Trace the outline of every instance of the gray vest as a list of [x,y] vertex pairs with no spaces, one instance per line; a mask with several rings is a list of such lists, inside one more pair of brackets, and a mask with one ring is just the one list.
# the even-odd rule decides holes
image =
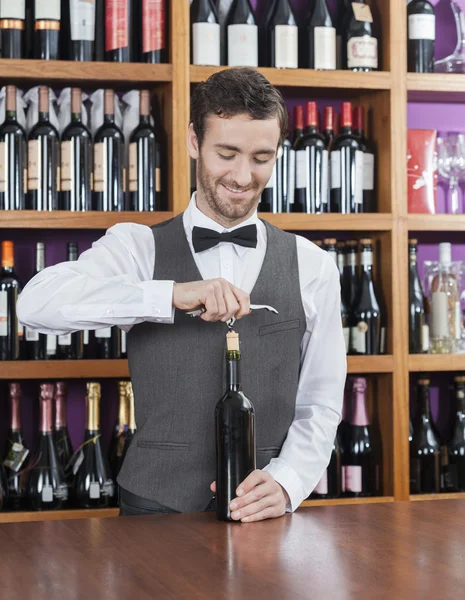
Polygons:
[[[225,389],[225,336],[228,328],[225,323],[208,323],[176,310],[174,324],[141,323],[131,329],[128,336],[128,359],[135,397],[137,432],[129,449],[117,482],[128,491],[181,512],[197,512],[205,510],[212,496],[210,485],[216,477],[214,410]],[[261,271],[251,294],[251,303],[272,305],[279,311],[279,316],[264,310],[255,311],[237,322],[235,328],[240,337],[242,355],[241,372],[244,392],[252,402],[255,410],[257,461],[257,468],[262,469],[279,453],[294,417],[300,367],[300,346],[306,326],[299,281],[296,240],[294,235],[284,232],[265,222],[267,230],[267,248]],[[152,228],[156,247],[154,280],[173,280],[179,283],[202,280],[189,247],[183,224],[183,214]]]

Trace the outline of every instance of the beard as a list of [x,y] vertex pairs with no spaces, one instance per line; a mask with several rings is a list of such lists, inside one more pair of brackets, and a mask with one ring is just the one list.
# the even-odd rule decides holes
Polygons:
[[197,163],[197,174],[199,187],[203,197],[211,209],[218,215],[228,220],[234,221],[243,219],[255,210],[264,188],[264,185],[261,189],[259,185],[255,180],[247,187],[256,191],[254,195],[250,200],[238,202],[230,201],[221,198],[217,191],[219,186],[223,184],[231,188],[239,190],[243,188],[234,181],[228,181],[221,179],[215,179],[207,169],[200,154]]

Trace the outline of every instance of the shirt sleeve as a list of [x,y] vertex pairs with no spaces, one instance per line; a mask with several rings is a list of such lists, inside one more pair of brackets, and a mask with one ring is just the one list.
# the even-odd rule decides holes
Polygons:
[[341,417],[346,371],[346,351],[340,313],[340,281],[339,272],[336,265],[327,253],[323,258],[319,281],[316,286],[314,280],[302,289],[302,298],[307,320],[307,328],[302,342],[301,361],[301,369],[297,394],[295,416],[278,458],[273,459],[265,468],[288,493],[290,501],[286,508],[287,512],[293,512],[309,496],[320,480],[329,462],[334,440]]
[[62,334],[87,329],[96,329],[116,325],[127,331],[135,324],[145,321],[164,323],[174,323],[174,309],[172,305],[173,281],[153,281],[155,258],[155,242],[151,228],[143,225],[128,223],[114,226],[88,250],[82,253],[77,261],[65,262],[46,268],[32,278],[19,296],[17,307],[19,322],[42,333]]

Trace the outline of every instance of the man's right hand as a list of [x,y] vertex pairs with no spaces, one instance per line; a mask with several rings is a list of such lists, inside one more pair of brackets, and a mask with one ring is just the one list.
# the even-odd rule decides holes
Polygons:
[[204,321],[213,322],[221,321],[226,322],[233,317],[239,319],[250,313],[250,296],[246,293],[222,278],[205,280],[183,283],[175,283],[173,290],[173,306],[179,310],[188,311],[198,309],[204,305],[207,311],[200,316]]

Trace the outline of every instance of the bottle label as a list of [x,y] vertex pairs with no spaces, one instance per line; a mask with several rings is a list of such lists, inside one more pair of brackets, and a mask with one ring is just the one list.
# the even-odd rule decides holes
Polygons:
[[332,27],[315,27],[314,32],[314,68],[322,70],[332,70],[336,69],[336,30]]
[[127,350],[127,332],[123,331],[121,331],[121,352],[124,354],[126,354]]
[[435,15],[419,14],[416,14],[408,16],[408,39],[413,40],[435,40]]
[[100,497],[100,486],[99,482],[92,482],[90,485],[89,491],[89,495],[90,499],[99,499]]
[[61,191],[71,191],[72,187],[73,174],[74,168],[74,146],[72,141],[64,141],[61,145]]
[[313,492],[321,495],[327,495],[328,493],[328,474],[326,469],[322,477],[318,483]]
[[105,188],[105,174],[104,169],[105,147],[105,142],[100,142],[94,144],[94,192],[103,192]]
[[429,325],[425,324],[422,325],[421,336],[421,343],[422,351],[424,352],[428,352],[429,350],[430,343],[429,336]]
[[[35,21],[46,20],[53,20],[60,21],[61,17],[61,7],[60,0],[35,0]],[[12,4],[17,2],[13,0]]]
[[364,152],[357,150],[355,153],[355,194],[354,198],[355,204],[363,205],[363,194],[364,172]]
[[446,292],[432,292],[432,302],[431,335],[435,338],[445,338],[449,337],[448,301]]
[[366,354],[366,334],[368,330],[368,326],[366,322],[360,321],[356,327],[351,327],[351,339],[352,347],[354,351],[360,354]]
[[461,339],[462,331],[461,312],[460,301],[459,301],[455,303],[454,321],[455,337],[456,341]]
[[228,26],[228,65],[233,67],[236,66],[243,66],[258,67],[258,26],[251,24],[236,24]]
[[72,339],[72,335],[70,332],[69,334],[65,334],[61,335],[58,336],[58,344],[61,346],[70,346],[71,344]]
[[304,189],[308,186],[309,182],[309,164],[307,156],[310,148],[306,148],[302,150],[296,151],[296,189]]
[[129,192],[138,192],[138,177],[137,173],[138,171],[137,142],[132,142],[129,147]]
[[358,68],[367,68],[378,69],[378,44],[377,39],[366,35],[367,36],[354,37],[349,40],[347,45],[348,67],[349,69]]
[[47,354],[48,355],[54,355],[56,354],[57,344],[57,336],[53,334],[47,334],[46,348]]
[[374,190],[374,168],[375,164],[374,155],[371,153],[364,153],[363,172],[363,190],[369,191]]
[[164,0],[143,0],[142,9],[142,49],[143,53],[158,51],[164,49],[166,44],[165,37],[165,7]]
[[371,10],[370,6],[366,4],[362,4],[359,2],[352,2],[352,7],[354,15],[356,20],[362,22],[367,22],[372,23],[373,21]]
[[128,37],[128,4],[129,0],[106,0],[105,5],[105,48],[106,52],[128,47],[129,42]]
[[39,340],[39,332],[28,327],[26,327],[25,330],[25,334],[26,341],[31,342],[38,342]]
[[102,328],[95,331],[95,337],[98,339],[107,339],[111,338],[111,327],[105,327],[107,328]]
[[298,68],[298,27],[290,25],[275,25],[275,64],[276,68]]
[[331,170],[330,168],[331,176],[331,189],[341,189],[341,177],[340,150],[331,152]]
[[361,493],[362,491],[362,466],[342,466],[342,472],[344,483],[344,488],[346,492]]
[[0,2],[0,19],[25,20],[25,0],[14,0],[10,2]]
[[6,337],[8,334],[8,297],[6,291],[0,291],[0,337]]
[[53,492],[53,487],[50,485],[44,485],[42,489],[42,502],[46,503],[53,502],[54,497]]
[[0,192],[6,192],[8,185],[8,171],[9,173],[8,164],[8,146],[6,142],[0,142]]
[[28,190],[31,191],[40,189],[40,175],[39,162],[40,144],[38,140],[30,140],[28,143]]
[[198,65],[203,65],[220,66],[220,25],[216,23],[193,23],[193,64]]
[[350,333],[350,328],[346,327],[343,328],[343,333],[346,351],[346,353],[347,355],[349,351]]
[[83,341],[84,345],[88,345],[89,343],[89,330],[84,330],[83,333]]
[[29,450],[19,443],[14,442],[11,446],[7,455],[3,463],[6,468],[10,469],[16,473],[19,471],[25,460],[29,454]]
[[95,6],[96,0],[71,0],[70,7],[71,40],[76,41],[82,40],[85,41],[94,41],[95,37]]
[[361,265],[364,266],[373,266],[373,252],[370,250],[366,250],[366,249],[361,252]]

